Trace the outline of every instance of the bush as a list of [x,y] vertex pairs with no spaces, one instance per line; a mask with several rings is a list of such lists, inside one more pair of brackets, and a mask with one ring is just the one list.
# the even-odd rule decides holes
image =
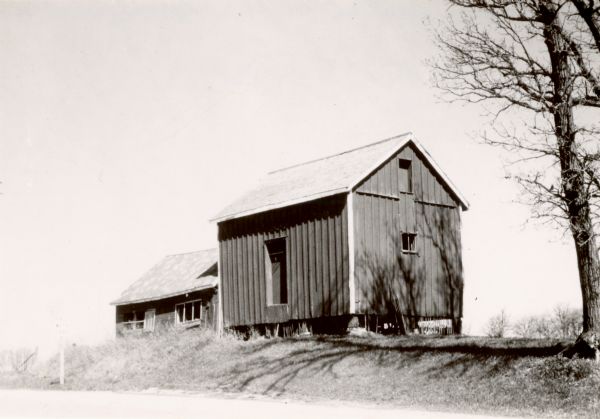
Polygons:
[[543,381],[558,380],[568,383],[582,380],[598,373],[598,366],[592,361],[581,359],[575,359],[573,360],[562,357],[550,357],[540,361],[532,370],[533,375],[537,378]]
[[498,314],[494,316],[488,320],[486,327],[486,336],[491,337],[499,338],[504,337],[509,328],[509,320],[507,315],[504,309]]

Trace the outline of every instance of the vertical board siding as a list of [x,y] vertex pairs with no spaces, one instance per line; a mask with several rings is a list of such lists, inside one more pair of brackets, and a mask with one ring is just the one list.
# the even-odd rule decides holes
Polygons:
[[[323,316],[347,314],[349,309],[348,276],[348,243],[346,195],[342,194],[299,205],[219,223],[219,238],[222,264],[225,268],[222,272],[224,315],[224,323],[226,327],[258,324],[315,318]],[[288,302],[286,306],[266,306],[265,257],[265,240],[286,236],[287,277],[288,283]]]
[[[385,314],[386,306],[382,300],[396,301],[403,314],[434,317],[462,317],[462,270],[460,234],[460,207],[457,199],[416,149],[409,145],[404,148],[368,177],[357,189],[353,199],[355,252],[355,284],[358,312]],[[412,182],[412,193],[399,192],[399,180],[398,159],[411,160]],[[401,232],[417,233],[417,254],[403,253],[401,247]]]
[[398,167],[400,159],[411,160],[412,184],[412,194],[407,194],[413,196],[418,201],[422,201],[433,204],[452,206],[453,207],[459,205],[457,198],[453,196],[449,188],[441,179],[429,165],[421,154],[412,145],[408,145],[392,157],[359,185],[357,192],[395,197],[399,197],[406,194],[399,192]]
[[308,240],[309,240],[308,233],[308,229],[310,221],[301,224],[301,228],[302,234],[303,239],[301,243],[302,245],[302,268],[303,276],[304,280],[302,282],[303,286],[304,304],[304,318],[311,318],[311,297],[310,288],[311,276],[309,270],[309,261]]
[[[360,301],[358,307],[363,307],[359,312],[379,312],[377,295],[381,296],[381,291],[374,282],[377,272],[387,275],[382,285],[388,285],[395,290],[395,295],[388,295],[389,298],[408,299],[410,293],[411,301],[404,301],[403,306],[421,316],[435,317],[446,316],[462,317],[462,274],[460,232],[460,209],[451,207],[412,202],[409,206],[401,199],[397,200],[357,193],[354,199],[355,219],[361,221],[355,223],[356,296]],[[401,250],[401,234],[404,230],[417,233],[417,254],[403,254]],[[404,275],[409,275],[411,281],[405,281]]]

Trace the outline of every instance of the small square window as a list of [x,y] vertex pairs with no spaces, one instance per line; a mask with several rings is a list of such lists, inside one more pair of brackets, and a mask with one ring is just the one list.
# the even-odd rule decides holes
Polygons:
[[416,234],[412,233],[402,233],[401,237],[402,241],[402,250],[403,252],[414,253],[416,252]]

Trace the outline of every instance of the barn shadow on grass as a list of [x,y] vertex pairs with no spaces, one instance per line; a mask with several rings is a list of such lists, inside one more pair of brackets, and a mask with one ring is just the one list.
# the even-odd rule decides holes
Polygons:
[[413,369],[423,378],[450,379],[466,375],[483,378],[491,377],[501,374],[524,357],[547,357],[556,355],[566,347],[566,343],[555,341],[543,341],[516,339],[499,339],[468,337],[439,337],[419,336],[389,337],[375,336],[371,333],[365,336],[316,336],[304,338],[268,339],[250,342],[243,350],[243,361],[238,363],[219,379],[219,387],[231,391],[242,391],[247,390],[264,394],[283,395],[298,377],[333,380],[349,378],[346,371],[357,368],[345,368],[350,365],[360,365],[374,375],[379,371],[398,371],[402,369]]

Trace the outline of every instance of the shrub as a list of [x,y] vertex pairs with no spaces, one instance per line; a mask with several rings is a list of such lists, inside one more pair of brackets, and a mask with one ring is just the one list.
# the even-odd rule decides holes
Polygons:
[[569,359],[562,357],[550,357],[540,361],[532,370],[534,376],[543,381],[557,380],[569,383],[585,379],[598,372],[598,367],[593,361],[581,359]]
[[509,328],[509,320],[507,315],[504,309],[498,314],[494,316],[488,320],[486,327],[486,335],[489,337],[493,337],[497,338],[504,337]]

